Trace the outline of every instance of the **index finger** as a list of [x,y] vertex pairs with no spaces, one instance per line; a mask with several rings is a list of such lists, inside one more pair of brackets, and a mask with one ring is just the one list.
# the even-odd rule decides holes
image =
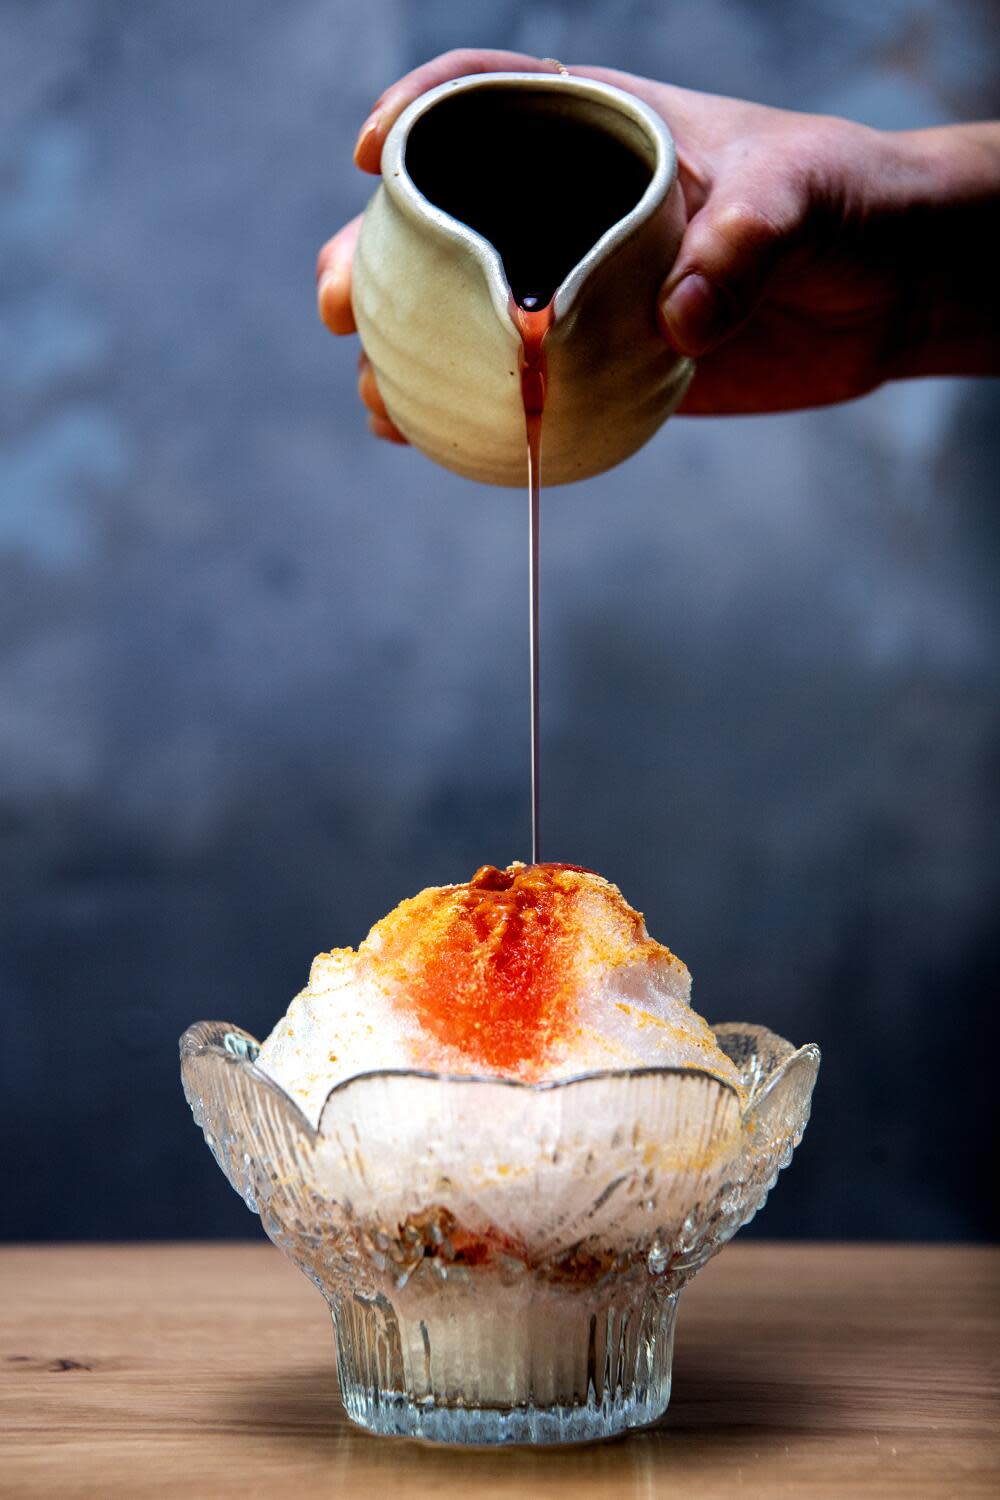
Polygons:
[[445,82],[471,74],[508,71],[527,72],[553,72],[554,62],[514,52],[482,49],[455,49],[439,56],[415,69],[393,84],[381,95],[361,129],[355,148],[354,158],[358,168],[378,175],[382,148],[392,126],[406,107],[423,93]]

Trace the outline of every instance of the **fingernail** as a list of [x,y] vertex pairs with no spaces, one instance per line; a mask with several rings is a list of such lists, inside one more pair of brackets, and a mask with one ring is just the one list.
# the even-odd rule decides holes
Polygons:
[[660,313],[665,331],[671,343],[680,353],[695,356],[705,351],[724,335],[726,328],[726,311],[717,291],[710,281],[699,272],[687,272],[669,291],[660,305]]
[[358,166],[364,168],[365,164],[363,158],[367,151],[369,144],[379,131],[381,124],[381,111],[375,110],[369,116],[361,127],[354,149],[353,159]]

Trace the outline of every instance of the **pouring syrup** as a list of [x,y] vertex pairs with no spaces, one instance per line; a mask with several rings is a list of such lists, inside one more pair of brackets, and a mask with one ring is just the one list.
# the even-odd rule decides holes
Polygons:
[[529,618],[530,686],[531,864],[540,862],[540,707],[539,660],[540,581],[539,570],[542,420],[545,402],[547,375],[544,339],[554,319],[554,297],[526,294],[517,302],[511,299],[511,313],[522,339],[520,374],[527,443],[529,515]]

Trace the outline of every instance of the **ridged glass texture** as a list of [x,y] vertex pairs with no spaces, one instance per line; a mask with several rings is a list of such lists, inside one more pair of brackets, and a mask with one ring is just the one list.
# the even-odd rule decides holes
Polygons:
[[654,1069],[599,1073],[545,1086],[407,1071],[359,1075],[332,1090],[315,1131],[292,1100],[253,1065],[259,1045],[236,1025],[208,1022],[193,1025],[181,1040],[182,1077],[191,1109],[223,1171],[277,1245],[315,1282],[333,1311],[342,1398],[349,1417],[372,1431],[465,1443],[564,1442],[604,1437],[657,1419],[669,1402],[673,1332],[678,1295],[688,1279],[759,1209],[804,1131],[820,1056],[813,1045],[797,1049],[762,1028],[737,1024],[716,1027],[718,1041],[740,1071],[748,1096],[696,1070]]

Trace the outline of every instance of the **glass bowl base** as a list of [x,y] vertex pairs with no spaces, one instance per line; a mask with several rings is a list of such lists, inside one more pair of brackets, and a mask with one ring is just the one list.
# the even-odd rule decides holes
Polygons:
[[432,1403],[415,1403],[399,1392],[353,1389],[343,1402],[348,1416],[360,1426],[376,1434],[416,1438],[436,1443],[487,1446],[518,1444],[574,1444],[606,1439],[654,1422],[665,1413],[670,1396],[669,1381],[657,1391],[655,1400],[620,1400],[609,1403],[571,1406],[506,1408],[439,1407]]
[[441,1288],[428,1298],[405,1289],[391,1300],[382,1292],[370,1299],[354,1298],[334,1305],[341,1395],[348,1417],[371,1432],[455,1444],[478,1445],[578,1443],[608,1438],[659,1419],[669,1406],[676,1296],[597,1297],[520,1285],[495,1289],[494,1296],[464,1295],[462,1288]]

